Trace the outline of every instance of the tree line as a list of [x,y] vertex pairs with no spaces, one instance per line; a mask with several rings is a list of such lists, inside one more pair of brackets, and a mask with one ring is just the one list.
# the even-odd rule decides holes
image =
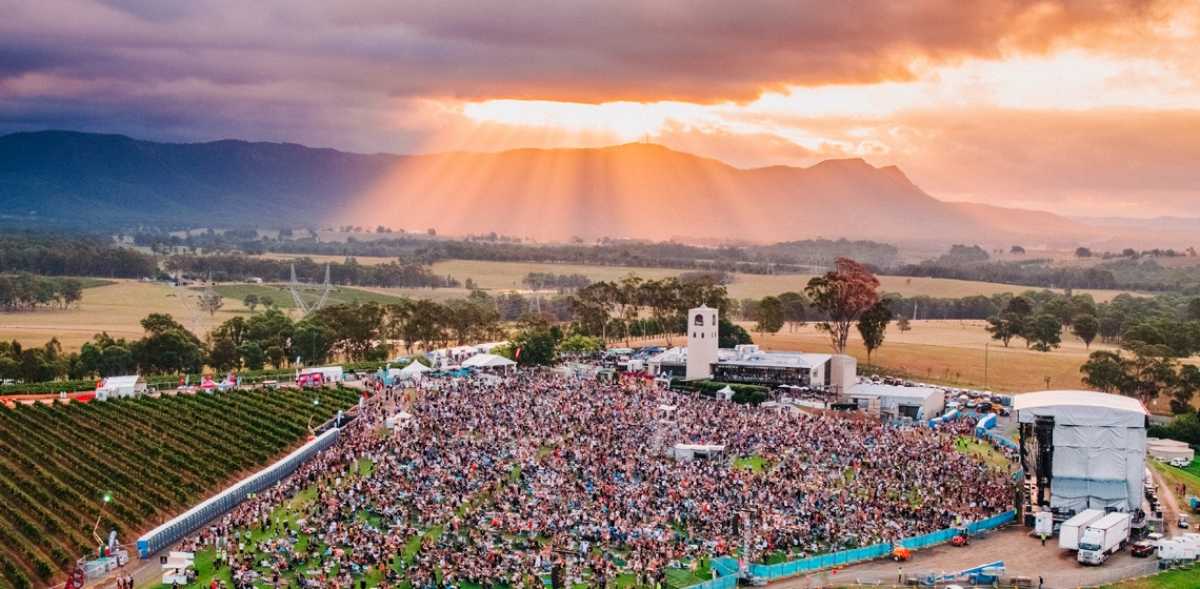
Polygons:
[[211,279],[215,281],[242,281],[257,278],[270,282],[290,282],[293,266],[298,280],[313,283],[322,283],[328,266],[331,283],[363,286],[453,288],[461,286],[460,282],[451,276],[434,275],[429,267],[417,263],[398,261],[375,265],[362,265],[351,257],[344,261],[325,264],[306,258],[286,261],[240,255],[173,255],[166,259],[165,266],[168,271],[196,279]]
[[65,309],[77,303],[82,299],[83,289],[83,282],[75,278],[51,278],[24,273],[13,275],[0,275],[0,311],[10,312],[31,311],[41,307],[56,307]]
[[0,235],[0,273],[26,272],[46,276],[89,276],[115,278],[140,278],[156,275],[156,263],[154,257],[129,248],[120,247],[107,237],[50,233],[25,233],[14,232]]

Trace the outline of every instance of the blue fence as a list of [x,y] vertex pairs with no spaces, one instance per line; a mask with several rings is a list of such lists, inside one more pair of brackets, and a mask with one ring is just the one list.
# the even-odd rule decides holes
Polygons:
[[993,431],[986,431],[985,434],[989,439],[1005,447],[1015,451],[1019,450],[1018,444],[1000,433]]
[[[883,543],[861,548],[836,552],[772,565],[752,564],[749,568],[750,575],[769,581],[797,575],[832,567],[885,557],[893,553],[893,544]],[[923,549],[950,541],[958,531],[954,529],[948,529],[901,540],[900,545],[911,550]],[[983,520],[969,523],[966,527],[968,534],[972,535],[999,527],[1015,520],[1016,512],[1011,510]]]
[[337,440],[340,430],[336,428],[331,428],[310,442],[268,467],[248,477],[156,528],[137,540],[137,549],[141,558],[146,558],[168,546],[209,521],[227,512],[247,498],[249,494],[256,493],[274,484],[293,472],[302,464],[318,452],[327,448]]
[[739,576],[739,565],[737,560],[727,556],[713,559],[710,563],[711,569],[717,573],[717,577],[708,581],[693,585],[689,585],[686,589],[733,589],[737,587]]

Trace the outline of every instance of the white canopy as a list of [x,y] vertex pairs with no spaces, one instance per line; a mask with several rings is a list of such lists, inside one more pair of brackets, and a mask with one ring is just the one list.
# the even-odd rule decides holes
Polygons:
[[398,374],[402,377],[407,377],[431,371],[432,369],[415,360],[400,370]]
[[495,354],[485,354],[478,354],[467,359],[462,362],[461,366],[465,368],[469,367],[474,368],[502,368],[516,365],[516,362]]

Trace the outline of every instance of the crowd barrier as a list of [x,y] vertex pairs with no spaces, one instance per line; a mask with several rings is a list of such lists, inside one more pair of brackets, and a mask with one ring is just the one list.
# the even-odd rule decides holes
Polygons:
[[[810,557],[773,565],[755,564],[750,565],[749,570],[751,576],[770,581],[833,567],[886,557],[893,552],[893,546],[890,542],[875,545]],[[940,531],[901,540],[900,545],[911,550],[922,549],[950,541],[957,533],[957,529],[946,529]],[[999,527],[1015,520],[1016,512],[1011,510],[983,520],[969,523],[966,527],[968,534],[972,535]]]
[[711,561],[710,568],[716,572],[718,576],[714,579],[697,584],[688,586],[687,589],[732,589],[737,587],[739,578],[739,565],[736,559],[729,557],[719,557]]
[[1017,443],[1003,435],[994,431],[988,431],[984,434],[990,439],[1007,448],[1015,451],[1019,451],[1019,447]]
[[293,472],[302,464],[317,453],[327,448],[337,440],[340,429],[333,427],[273,464],[250,476],[165,523],[139,538],[136,543],[139,556],[144,559],[173,543],[204,524],[232,509],[252,494],[269,487]]

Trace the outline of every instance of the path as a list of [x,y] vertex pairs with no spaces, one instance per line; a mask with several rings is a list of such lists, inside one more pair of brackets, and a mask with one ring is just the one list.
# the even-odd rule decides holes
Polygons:
[[941,546],[914,552],[910,562],[896,563],[886,559],[857,564],[836,572],[829,571],[781,581],[769,585],[774,589],[809,589],[844,586],[857,583],[875,585],[895,584],[902,569],[905,576],[948,571],[957,571],[999,560],[1006,563],[1006,577],[1021,576],[1030,578],[1036,588],[1039,575],[1045,580],[1044,589],[1061,589],[1106,584],[1123,579],[1151,573],[1156,570],[1156,559],[1136,559],[1125,550],[1113,556],[1101,567],[1086,567],[1075,562],[1074,553],[1060,550],[1055,542],[1050,542],[1044,547],[1021,526],[1012,526],[973,540],[968,547]]
[[1149,466],[1148,468],[1158,488],[1158,497],[1162,500],[1162,504],[1164,508],[1164,534],[1170,536],[1169,532],[1171,528],[1177,521],[1177,516],[1181,512],[1175,490],[1171,485],[1155,467]]

